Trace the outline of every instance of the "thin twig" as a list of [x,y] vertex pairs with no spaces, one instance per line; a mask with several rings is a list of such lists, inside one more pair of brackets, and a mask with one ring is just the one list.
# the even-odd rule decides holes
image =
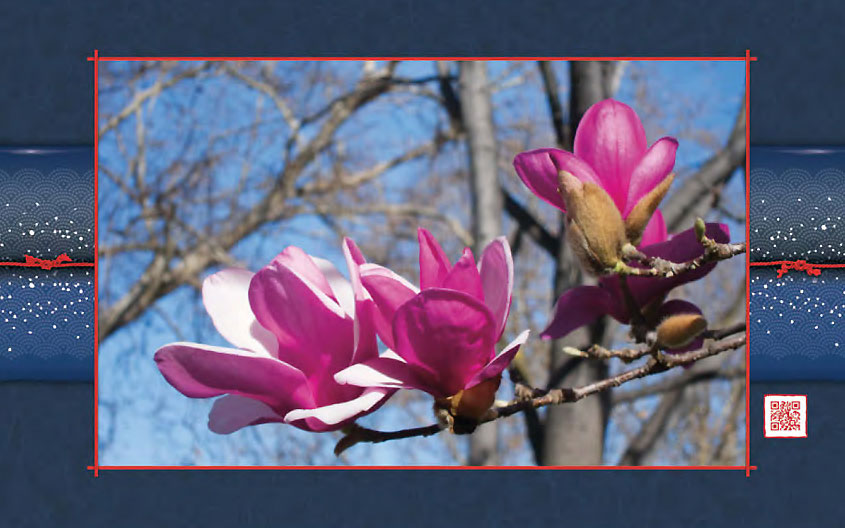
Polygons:
[[[660,353],[654,354],[647,362],[642,365],[609,378],[576,388],[563,388],[547,390],[533,389],[531,398],[516,400],[503,406],[491,408],[479,422],[484,423],[493,421],[528,410],[565,403],[573,403],[593,394],[601,392],[639,378],[658,373],[699,360],[742,347],[746,342],[746,334],[721,341],[711,341],[700,349],[686,353],[669,355]],[[339,453],[358,443],[379,443],[391,440],[434,435],[447,428],[446,424],[437,423],[429,426],[388,432],[364,428],[356,424],[348,428],[346,436],[339,441],[335,448],[335,453]]]

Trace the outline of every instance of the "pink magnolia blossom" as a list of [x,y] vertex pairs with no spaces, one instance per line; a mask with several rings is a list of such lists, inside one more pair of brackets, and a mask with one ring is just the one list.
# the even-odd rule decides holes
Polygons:
[[514,166],[520,178],[531,191],[546,202],[565,212],[566,208],[563,199],[558,190],[558,179],[560,171],[567,171],[584,183],[593,183],[605,189],[625,220],[636,204],[670,175],[674,166],[678,141],[671,137],[663,137],[648,148],[645,131],[636,113],[628,106],[612,99],[606,99],[589,108],[579,123],[574,140],[574,154],[558,149],[546,148],[523,152],[515,157]]
[[[514,166],[521,180],[541,199],[565,212],[565,202],[559,191],[559,173],[566,171],[582,182],[597,184],[610,196],[623,219],[627,218],[637,204],[669,177],[673,170],[678,142],[672,137],[661,138],[649,148],[643,126],[635,112],[627,105],[608,98],[594,105],[584,115],[575,134],[574,154],[559,149],[545,148],[522,153],[515,157]],[[541,335],[545,339],[559,338],[584,325],[591,323],[601,316],[608,314],[624,324],[631,320],[617,275],[601,277],[597,286],[581,286],[566,291],[557,301],[551,321]],[[655,209],[644,229],[638,247],[642,253],[676,262],[684,262],[702,255],[704,250],[692,229],[669,237],[660,209]],[[678,285],[699,279],[711,271],[716,263],[710,263],[691,272],[669,278],[629,277],[628,282],[638,306],[643,307],[663,299],[670,290]],[[720,243],[729,241],[729,230],[725,224],[706,224],[706,235]]]
[[374,264],[361,264],[357,271],[366,290],[371,296],[377,309],[375,320],[378,335],[390,350],[378,357],[363,361],[344,370],[335,376],[337,382],[369,387],[419,389],[439,398],[448,398],[492,379],[498,387],[499,376],[512,360],[529,335],[526,330],[496,356],[495,346],[504,331],[510,307],[513,284],[513,263],[507,240],[503,237],[497,238],[486,247],[477,267],[472,251],[467,248],[453,266],[440,245],[426,229],[419,229],[420,289],[390,270]]
[[[542,339],[553,339],[563,337],[579,327],[591,323],[603,315],[609,315],[620,322],[630,323],[630,315],[617,274],[601,277],[597,286],[578,286],[563,293],[555,305],[551,322],[541,334]],[[658,257],[674,262],[685,262],[701,256],[705,251],[692,228],[673,236],[668,236],[662,216],[658,210],[651,219],[638,250],[650,257]],[[632,276],[626,278],[636,304],[641,308],[661,299],[675,287],[702,278],[714,268],[717,263],[711,262],[691,271],[668,278],[642,277]],[[730,242],[729,229],[725,224],[707,223],[705,235],[719,243]]]
[[[354,276],[351,285],[328,261],[310,256],[297,247],[289,247],[256,274],[242,269],[227,269],[211,275],[204,282],[202,290],[204,306],[218,331],[235,349],[184,342],[168,344],[157,351],[155,361],[166,380],[186,397],[205,398],[226,395],[215,401],[209,416],[209,429],[225,435],[246,426],[272,422],[285,422],[305,430],[317,432],[335,430],[380,407],[395,390],[378,387],[366,388],[335,383],[334,374],[354,363],[378,357],[378,349],[372,318],[372,303]],[[347,263],[352,270],[364,261],[355,249],[345,248]]]

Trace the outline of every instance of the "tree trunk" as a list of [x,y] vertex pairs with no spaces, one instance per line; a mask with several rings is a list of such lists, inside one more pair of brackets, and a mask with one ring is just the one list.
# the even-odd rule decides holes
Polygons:
[[[487,76],[487,64],[483,62],[467,61],[460,63],[460,94],[463,123],[466,133],[469,162],[469,176],[471,189],[473,250],[478,260],[484,247],[497,236],[501,235],[503,202],[498,180],[497,159],[497,149],[492,114],[492,105]],[[497,424],[493,422],[480,426],[470,437],[469,465],[495,465],[499,464]]]
[[[540,465],[598,465],[602,463],[605,432],[608,417],[610,390],[600,395],[584,399],[576,403],[550,407],[546,416],[540,461]],[[581,118],[590,106],[610,96],[618,82],[618,67],[615,63],[591,62],[570,62],[570,93],[568,126],[563,130],[556,130],[559,146],[571,152],[574,132]],[[590,344],[603,341],[604,323],[600,322],[590,327],[584,327],[561,339],[552,341],[550,353],[550,387],[571,387],[584,385],[605,378],[607,374],[607,365],[601,361],[575,358],[561,351],[564,346],[583,348]],[[565,226],[563,214],[560,221],[560,247],[553,284],[556,300],[565,290],[592,281],[581,272],[577,260],[563,239]],[[541,66],[554,123],[556,110],[553,100],[557,98],[557,86],[548,63]]]

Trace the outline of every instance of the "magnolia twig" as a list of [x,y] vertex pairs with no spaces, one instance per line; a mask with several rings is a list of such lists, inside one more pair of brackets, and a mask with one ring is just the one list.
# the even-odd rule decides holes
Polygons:
[[[694,351],[678,354],[655,353],[642,365],[606,379],[576,388],[563,388],[547,390],[532,388],[530,397],[513,401],[503,406],[491,408],[479,423],[490,422],[528,410],[553,405],[576,402],[590,395],[619,386],[632,380],[663,372],[670,369],[741,347],[746,344],[746,335],[744,334],[720,341],[710,341],[702,348]],[[354,424],[346,429],[346,434],[334,448],[337,455],[357,443],[379,443],[391,440],[415,437],[427,437],[438,433],[449,427],[444,423],[437,423],[429,426],[388,432],[369,429]]]
[[[625,362],[631,362],[641,358],[655,353],[658,349],[656,343],[652,342],[646,346],[638,347],[630,347],[610,350],[599,345],[594,345],[584,351],[571,347],[564,347],[564,352],[574,356],[604,359],[618,358]],[[701,337],[717,340],[745,331],[746,327],[745,322],[740,322],[722,329],[706,330]]]
[[612,271],[622,276],[628,275],[658,277],[673,277],[699,268],[708,263],[729,259],[746,252],[746,242],[736,243],[719,243],[706,236],[704,222],[700,218],[696,220],[695,228],[698,240],[705,247],[702,255],[692,260],[680,263],[673,262],[657,257],[649,257],[630,245],[626,245],[624,252],[625,259],[637,262],[646,266],[645,268],[634,267],[620,261]]

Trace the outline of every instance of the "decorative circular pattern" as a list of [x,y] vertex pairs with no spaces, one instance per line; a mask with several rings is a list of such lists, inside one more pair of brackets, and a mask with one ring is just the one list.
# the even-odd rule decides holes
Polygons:
[[39,258],[52,259],[65,252],[74,262],[92,262],[94,258],[94,218],[93,171],[78,172],[68,168],[58,168],[46,173],[36,169],[24,168],[10,173],[0,169],[0,261],[21,261],[26,254]]
[[752,261],[803,260],[815,263],[836,263],[845,261],[845,192],[845,172],[836,168],[825,168],[813,171],[791,168],[777,172],[767,168],[754,168],[750,175],[750,254]]
[[87,360],[93,356],[94,336],[93,321],[94,305],[93,270],[65,268],[46,271],[36,268],[11,268],[0,273],[0,359],[26,361],[66,356],[81,360]]

